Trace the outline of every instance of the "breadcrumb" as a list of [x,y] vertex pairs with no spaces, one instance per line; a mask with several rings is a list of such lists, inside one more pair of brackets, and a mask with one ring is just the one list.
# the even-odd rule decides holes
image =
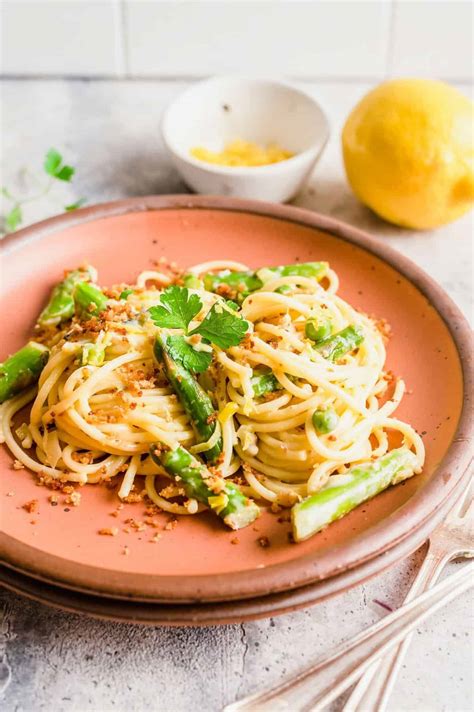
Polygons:
[[71,504],[75,507],[79,507],[81,500],[81,494],[78,492],[74,491],[66,498],[65,503],[67,504]]
[[118,528],[116,527],[104,527],[106,528],[101,528],[98,532],[99,535],[110,536],[117,536],[119,532]]
[[31,514],[32,513],[37,512],[38,506],[38,499],[34,499],[24,504],[22,508]]

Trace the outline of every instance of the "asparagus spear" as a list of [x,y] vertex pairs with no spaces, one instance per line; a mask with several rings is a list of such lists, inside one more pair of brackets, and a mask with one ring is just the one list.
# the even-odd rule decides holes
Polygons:
[[315,494],[294,505],[291,514],[294,540],[298,542],[307,539],[334,521],[344,516],[361,503],[373,497],[391,484],[395,484],[413,475],[417,460],[415,455],[405,446],[390,452],[375,461],[352,468],[347,474],[330,477],[328,484]]
[[203,281],[191,273],[184,276],[183,281],[183,286],[192,289],[204,289],[204,285]]
[[263,372],[254,371],[254,375],[251,379],[254,395],[257,397],[261,397],[276,390],[281,389],[281,385],[275,376],[271,371]]
[[297,276],[312,278],[316,278],[318,281],[326,275],[328,267],[328,262],[308,262],[306,263],[301,263],[262,269],[257,271],[257,274],[266,281],[267,272],[271,273],[272,278],[276,277]]
[[187,496],[196,499],[205,504],[221,518],[228,527],[235,530],[240,529],[248,525],[258,517],[260,513],[259,507],[251,499],[247,498],[235,484],[213,474],[196,458],[180,445],[173,450],[166,450],[155,445],[150,448],[150,453],[153,460],[164,468],[185,489]]
[[45,346],[34,341],[30,341],[21,349],[11,356],[4,362],[0,366],[0,403],[2,403],[36,382],[49,357],[49,349]]
[[92,277],[91,270],[79,268],[68,272],[64,280],[57,284],[52,291],[48,303],[41,313],[38,319],[38,324],[42,327],[55,326],[71,318],[74,314],[74,305],[73,292],[76,285],[80,282],[88,282]]
[[[166,374],[171,386],[177,395],[189,417],[199,442],[205,442],[213,435],[216,427],[217,414],[208,395],[189,371],[172,358],[167,347],[167,340],[166,335],[160,334],[155,338],[154,352],[157,359],[163,362]],[[214,462],[221,452],[223,445],[221,437],[211,449],[202,452],[208,462]]]
[[98,287],[88,282],[80,282],[75,285],[73,295],[74,302],[77,314],[84,318],[89,318],[93,316],[98,316],[106,307],[108,299]]
[[259,289],[263,286],[263,282],[254,272],[248,271],[232,272],[206,273],[203,278],[204,283],[204,287],[207,291],[216,292],[220,286],[227,286],[240,297],[241,301],[250,293]]
[[324,357],[334,362],[363,343],[364,337],[361,327],[350,325],[333,335],[314,345],[316,350]]
[[263,286],[264,282],[277,277],[294,276],[312,277],[319,280],[323,278],[327,272],[328,266],[327,262],[309,262],[261,269],[254,272],[250,271],[232,272],[206,273],[203,278],[204,282],[204,288],[209,291],[216,292],[221,285],[225,285],[229,287],[238,294],[241,300],[250,293],[259,289]]

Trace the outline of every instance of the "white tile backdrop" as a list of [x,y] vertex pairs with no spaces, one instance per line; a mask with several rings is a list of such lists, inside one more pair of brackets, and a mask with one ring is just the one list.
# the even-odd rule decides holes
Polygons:
[[154,77],[196,77],[225,72],[284,75],[304,79],[378,79],[390,75],[416,75],[455,80],[471,80],[473,67],[472,2],[468,0],[196,0],[2,0],[1,4],[2,46],[1,56],[2,74],[8,76]]

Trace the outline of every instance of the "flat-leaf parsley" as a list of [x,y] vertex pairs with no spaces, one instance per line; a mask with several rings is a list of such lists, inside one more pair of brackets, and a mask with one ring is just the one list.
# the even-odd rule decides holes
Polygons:
[[205,371],[211,363],[212,357],[210,352],[195,349],[183,336],[200,335],[205,343],[212,343],[223,349],[238,345],[248,329],[248,323],[238,315],[222,301],[213,305],[201,323],[189,332],[189,324],[199,313],[204,305],[198,295],[190,293],[187,288],[174,285],[167,288],[161,296],[159,305],[151,307],[148,311],[153,322],[158,327],[183,330],[184,335],[169,335],[167,339],[170,355],[190,370],[197,372]]

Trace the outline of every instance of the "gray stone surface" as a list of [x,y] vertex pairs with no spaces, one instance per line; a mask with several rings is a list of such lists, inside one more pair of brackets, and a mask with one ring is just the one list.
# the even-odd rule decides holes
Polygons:
[[[215,711],[236,698],[272,684],[314,662],[338,643],[387,613],[376,601],[399,607],[423,556],[421,550],[381,576],[317,607],[262,621],[210,629],[148,628],[94,621],[81,616],[59,612],[5,591],[1,593],[3,616],[0,628],[0,706],[8,712],[35,712],[49,708],[57,712],[142,712],[149,709],[159,712]],[[52,196],[29,205],[24,214],[28,223],[58,212],[62,205],[84,194],[90,203],[133,195],[186,191],[164,153],[158,130],[161,110],[185,85],[173,82],[53,81],[11,81],[3,83],[3,118],[2,184],[22,191],[32,186],[31,172],[39,168],[46,149],[55,145],[78,169],[74,187],[59,185]],[[432,233],[417,234],[387,226],[357,202],[344,181],[339,145],[340,126],[352,106],[368,88],[368,84],[306,84],[306,88],[326,106],[333,128],[333,137],[310,182],[294,203],[345,219],[380,236],[416,261],[439,281],[467,315],[471,315],[472,249],[472,215]],[[472,598],[467,593],[419,628],[388,708],[392,712],[462,712],[472,709],[473,693],[472,660]],[[333,712],[341,709],[341,701],[333,705]]]

